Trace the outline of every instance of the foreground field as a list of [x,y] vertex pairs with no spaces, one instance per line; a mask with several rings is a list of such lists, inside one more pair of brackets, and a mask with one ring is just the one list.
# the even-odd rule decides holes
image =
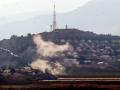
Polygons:
[[0,85],[0,90],[54,90],[52,89],[57,90],[55,89],[60,90],[68,90],[72,89],[77,90],[90,90],[90,89],[94,90],[98,89],[96,90],[120,90],[120,78],[97,78],[99,79],[95,78],[74,78],[70,79],[64,78],[60,78],[57,80],[47,80],[39,81],[39,83],[32,84],[18,85]]

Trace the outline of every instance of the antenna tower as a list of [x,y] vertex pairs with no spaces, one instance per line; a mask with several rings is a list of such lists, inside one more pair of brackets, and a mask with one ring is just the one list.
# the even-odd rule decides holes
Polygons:
[[53,19],[53,32],[55,30],[57,25],[56,18],[56,6],[54,1],[54,6]]

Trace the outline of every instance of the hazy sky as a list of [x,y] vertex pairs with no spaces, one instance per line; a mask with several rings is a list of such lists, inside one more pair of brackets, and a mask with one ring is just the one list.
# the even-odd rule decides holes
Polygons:
[[[30,27],[31,30],[27,31],[28,26],[26,26],[23,24],[22,23],[22,27],[19,21],[22,20],[28,19],[31,14],[33,16],[37,14],[39,15],[42,14],[48,14],[48,13],[52,14],[53,12],[53,6],[55,1],[56,5],[56,9],[57,13],[63,13],[71,11],[86,4],[88,2],[93,0],[0,0],[0,40],[4,38],[8,38],[12,35],[25,35],[27,33],[33,33],[31,32],[36,33],[38,29],[38,28],[35,27],[39,24],[38,23],[34,23],[33,21],[34,25],[32,23],[32,26],[28,21],[27,23],[31,25],[31,29]],[[22,28],[22,30],[18,31],[19,28]],[[17,24],[19,25],[16,25],[15,22],[19,22]],[[15,25],[12,26],[12,23],[14,23]],[[49,24],[51,24],[50,22]],[[33,28],[34,26],[34,30]]]
[[91,0],[0,0],[0,17],[7,16],[7,17],[12,16],[17,14],[21,14],[31,12],[38,11],[42,13],[44,12],[45,13],[49,13],[53,10],[53,6],[52,8],[54,1],[56,2],[56,6],[57,12],[61,13],[63,12],[67,12],[75,9],[85,4],[89,1]]

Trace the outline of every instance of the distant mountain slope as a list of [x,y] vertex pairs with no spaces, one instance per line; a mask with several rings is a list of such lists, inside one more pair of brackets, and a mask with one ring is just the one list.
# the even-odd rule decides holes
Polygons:
[[[82,30],[88,31],[92,31],[98,33],[110,33],[116,35],[120,35],[120,27],[119,22],[120,24],[120,17],[119,19],[120,14],[119,10],[120,6],[120,1],[118,0],[92,0],[92,1],[88,3],[82,7],[79,8],[71,12],[62,14],[57,14],[57,22],[58,28],[64,28],[65,25],[68,24],[68,27],[74,27],[78,28]],[[46,15],[39,15],[39,12],[38,14],[31,16],[30,14],[30,17],[26,19],[25,18],[20,20],[18,19],[15,20],[17,21],[10,23],[11,22],[4,24],[0,24],[1,38],[1,39],[5,37],[10,37],[10,35],[14,34],[21,35],[25,35],[28,33],[36,33],[46,31],[50,31],[50,24],[52,24],[52,14]],[[24,17],[23,15],[21,18]]]
[[1,34],[0,39],[7,38],[5,37],[9,38],[11,35],[15,34],[13,35],[20,35],[18,36],[23,35],[27,35],[29,33],[37,33],[42,32],[47,30],[51,30],[49,29],[48,29],[50,25],[51,21],[51,17],[48,15],[43,15],[45,16],[42,15],[38,16],[38,14],[35,18],[33,15],[33,18],[29,18],[25,19],[17,20],[15,22],[11,22],[10,24],[10,22],[5,24],[0,24],[0,30]]
[[85,5],[85,6],[78,8],[78,9],[64,15],[59,17],[58,20],[60,20],[60,23],[64,24],[62,25],[67,24],[71,26],[75,26],[78,27],[83,30],[90,30],[97,33],[110,33],[118,35],[120,35],[120,27],[119,22],[120,24],[120,17],[119,19],[120,13],[118,10],[120,8],[119,4],[120,6],[120,1],[118,0],[92,0],[92,1]]

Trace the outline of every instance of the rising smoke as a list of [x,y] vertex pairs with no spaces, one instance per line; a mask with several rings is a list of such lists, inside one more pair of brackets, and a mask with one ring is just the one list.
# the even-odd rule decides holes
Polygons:
[[[78,66],[79,63],[75,60],[74,61],[65,59],[65,58],[62,60],[57,60],[54,62],[48,59],[44,59],[47,57],[53,57],[60,54],[61,53],[62,55],[65,51],[69,51],[73,50],[72,46],[68,43],[67,43],[63,45],[56,45],[55,43],[48,41],[44,41],[40,35],[35,35],[33,38],[33,40],[36,45],[37,49],[37,53],[39,56],[39,58],[35,60],[31,63],[31,67],[34,69],[38,69],[44,73],[46,72],[46,70],[50,72],[50,73],[54,75],[59,74],[65,74],[65,71],[67,67],[71,67],[75,65],[76,66]],[[42,55],[42,59],[41,57]]]
[[45,42],[40,35],[35,35],[37,36],[34,36],[33,40],[34,42],[37,46],[37,52],[40,56],[41,55],[45,57],[49,57],[47,56],[51,57],[57,54],[57,53],[61,53],[68,50],[72,49],[72,47],[67,43],[64,45],[57,45],[52,42],[48,41]]
[[56,75],[54,74],[58,74],[63,73],[65,68],[58,62],[55,63],[51,62],[50,62],[47,60],[45,60],[39,59],[35,61],[31,64],[32,68],[41,70],[44,74],[46,71],[46,70],[50,73]]

